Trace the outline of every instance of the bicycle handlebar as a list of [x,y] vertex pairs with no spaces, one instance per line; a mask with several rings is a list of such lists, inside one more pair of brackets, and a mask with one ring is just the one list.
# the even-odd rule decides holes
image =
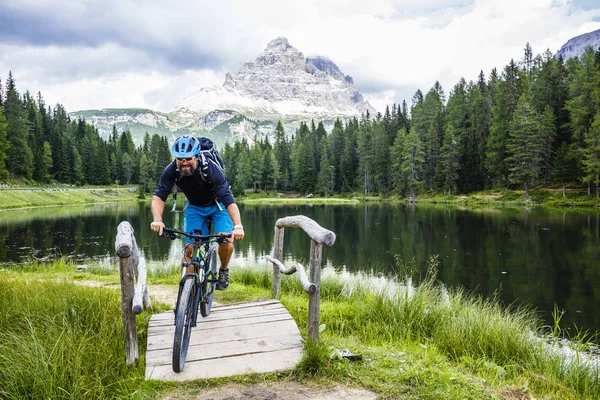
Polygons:
[[181,235],[188,237],[195,240],[200,240],[204,241],[205,240],[216,239],[217,243],[223,243],[226,239],[232,237],[231,233],[227,234],[223,233],[219,234],[212,234],[206,235],[192,234],[188,233],[178,230],[172,228],[164,227],[163,230],[163,234],[160,236],[173,240],[178,239],[180,234]]

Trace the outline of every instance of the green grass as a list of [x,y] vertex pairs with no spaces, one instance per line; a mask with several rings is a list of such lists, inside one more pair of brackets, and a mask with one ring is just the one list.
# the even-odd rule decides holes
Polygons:
[[138,191],[131,193],[128,188],[100,188],[87,190],[71,189],[48,190],[41,188],[32,188],[22,190],[6,189],[0,190],[0,209],[4,209],[66,205],[75,205],[110,202],[137,200]]
[[[91,399],[124,397],[133,393],[132,381],[140,381],[141,367],[130,370],[124,364],[123,328],[120,319],[120,296],[114,291],[78,286],[68,282],[47,282],[40,280],[3,279],[0,284],[0,398],[12,399],[35,398],[72,398]],[[143,333],[146,325],[142,317],[138,326]]]
[[[573,350],[574,358],[567,359],[563,353],[547,351],[548,343],[561,335],[559,314],[552,335],[543,328],[533,310],[518,308],[505,309],[494,299],[484,299],[460,290],[448,291],[435,280],[435,257],[428,277],[409,292],[401,282],[376,291],[365,279],[353,279],[324,274],[321,289],[321,322],[323,329],[318,346],[307,341],[306,353],[300,364],[290,373],[255,375],[180,384],[145,382],[142,365],[131,369],[124,366],[123,330],[120,318],[120,295],[118,289],[94,288],[75,285],[73,280],[95,280],[110,285],[119,284],[117,269],[90,265],[86,272],[77,272],[74,265],[61,260],[51,264],[32,264],[26,267],[17,266],[0,270],[0,398],[160,398],[172,392],[196,393],[200,389],[233,381],[244,384],[257,382],[294,380],[321,385],[341,384],[361,387],[376,391],[382,398],[431,399],[479,399],[526,398],[530,394],[537,399],[582,399],[599,397],[598,370],[585,363],[583,351],[591,338],[580,334]],[[268,299],[271,293],[271,268],[237,268],[231,271],[229,290],[216,293],[216,300],[221,303]],[[308,302],[296,276],[283,276],[280,299],[295,319],[304,337],[307,332]],[[174,263],[160,269],[150,265],[149,283],[176,284],[180,272]],[[138,332],[143,362],[148,314],[138,316]],[[338,350],[346,348],[363,358],[359,361],[350,361],[340,356]]]

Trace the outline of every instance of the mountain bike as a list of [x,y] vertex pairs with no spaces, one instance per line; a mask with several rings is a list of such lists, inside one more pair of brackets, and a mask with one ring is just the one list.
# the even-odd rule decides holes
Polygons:
[[[219,234],[201,235],[201,230],[194,230],[193,234],[165,227],[162,236],[174,240],[182,236],[193,239],[193,248],[191,261],[183,263],[184,272],[180,282],[175,312],[175,330],[173,346],[172,367],[174,372],[181,372],[185,364],[192,327],[196,326],[198,307],[203,317],[209,316],[213,300],[214,292],[218,279],[216,268],[217,250],[211,243],[224,243],[232,234]],[[187,272],[187,267],[191,265],[194,267],[194,272]]]

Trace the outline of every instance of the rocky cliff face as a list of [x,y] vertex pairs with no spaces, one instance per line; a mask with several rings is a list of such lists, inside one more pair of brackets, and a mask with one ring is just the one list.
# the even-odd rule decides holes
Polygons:
[[561,48],[556,55],[562,55],[565,60],[569,58],[578,57],[585,52],[586,48],[590,46],[596,51],[600,48],[600,30],[596,30],[573,38],[567,41]]
[[253,61],[245,63],[236,75],[227,74],[223,87],[201,89],[178,104],[171,113],[174,117],[181,116],[181,123],[184,124],[194,117],[199,120],[207,114],[216,110],[230,110],[256,120],[289,119],[328,119],[357,117],[366,112],[375,113],[375,111],[354,87],[352,78],[343,74],[335,63],[323,57],[306,58],[282,36],[271,41],[263,52]]
[[245,63],[236,75],[227,73],[225,81],[221,87],[202,88],[176,105],[170,113],[165,114],[147,110],[138,110],[134,113],[127,109],[95,110],[80,111],[70,114],[76,117],[83,117],[94,124],[104,137],[108,137],[115,123],[119,131],[129,128],[136,144],[142,144],[144,132],[164,134],[169,137],[190,132],[208,136],[219,142],[244,138],[251,142],[255,135],[264,136],[274,132],[277,120],[281,120],[289,131],[293,131],[300,121],[332,121],[337,118],[346,119],[368,112],[372,114],[377,113],[356,89],[352,78],[344,74],[334,62],[324,57],[306,57],[282,36],[271,41],[263,52],[258,55],[255,60]]

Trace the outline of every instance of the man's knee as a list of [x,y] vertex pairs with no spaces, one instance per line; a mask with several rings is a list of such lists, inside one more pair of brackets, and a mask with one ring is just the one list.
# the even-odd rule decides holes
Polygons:
[[193,243],[189,243],[185,246],[184,253],[187,258],[191,258],[193,251]]

